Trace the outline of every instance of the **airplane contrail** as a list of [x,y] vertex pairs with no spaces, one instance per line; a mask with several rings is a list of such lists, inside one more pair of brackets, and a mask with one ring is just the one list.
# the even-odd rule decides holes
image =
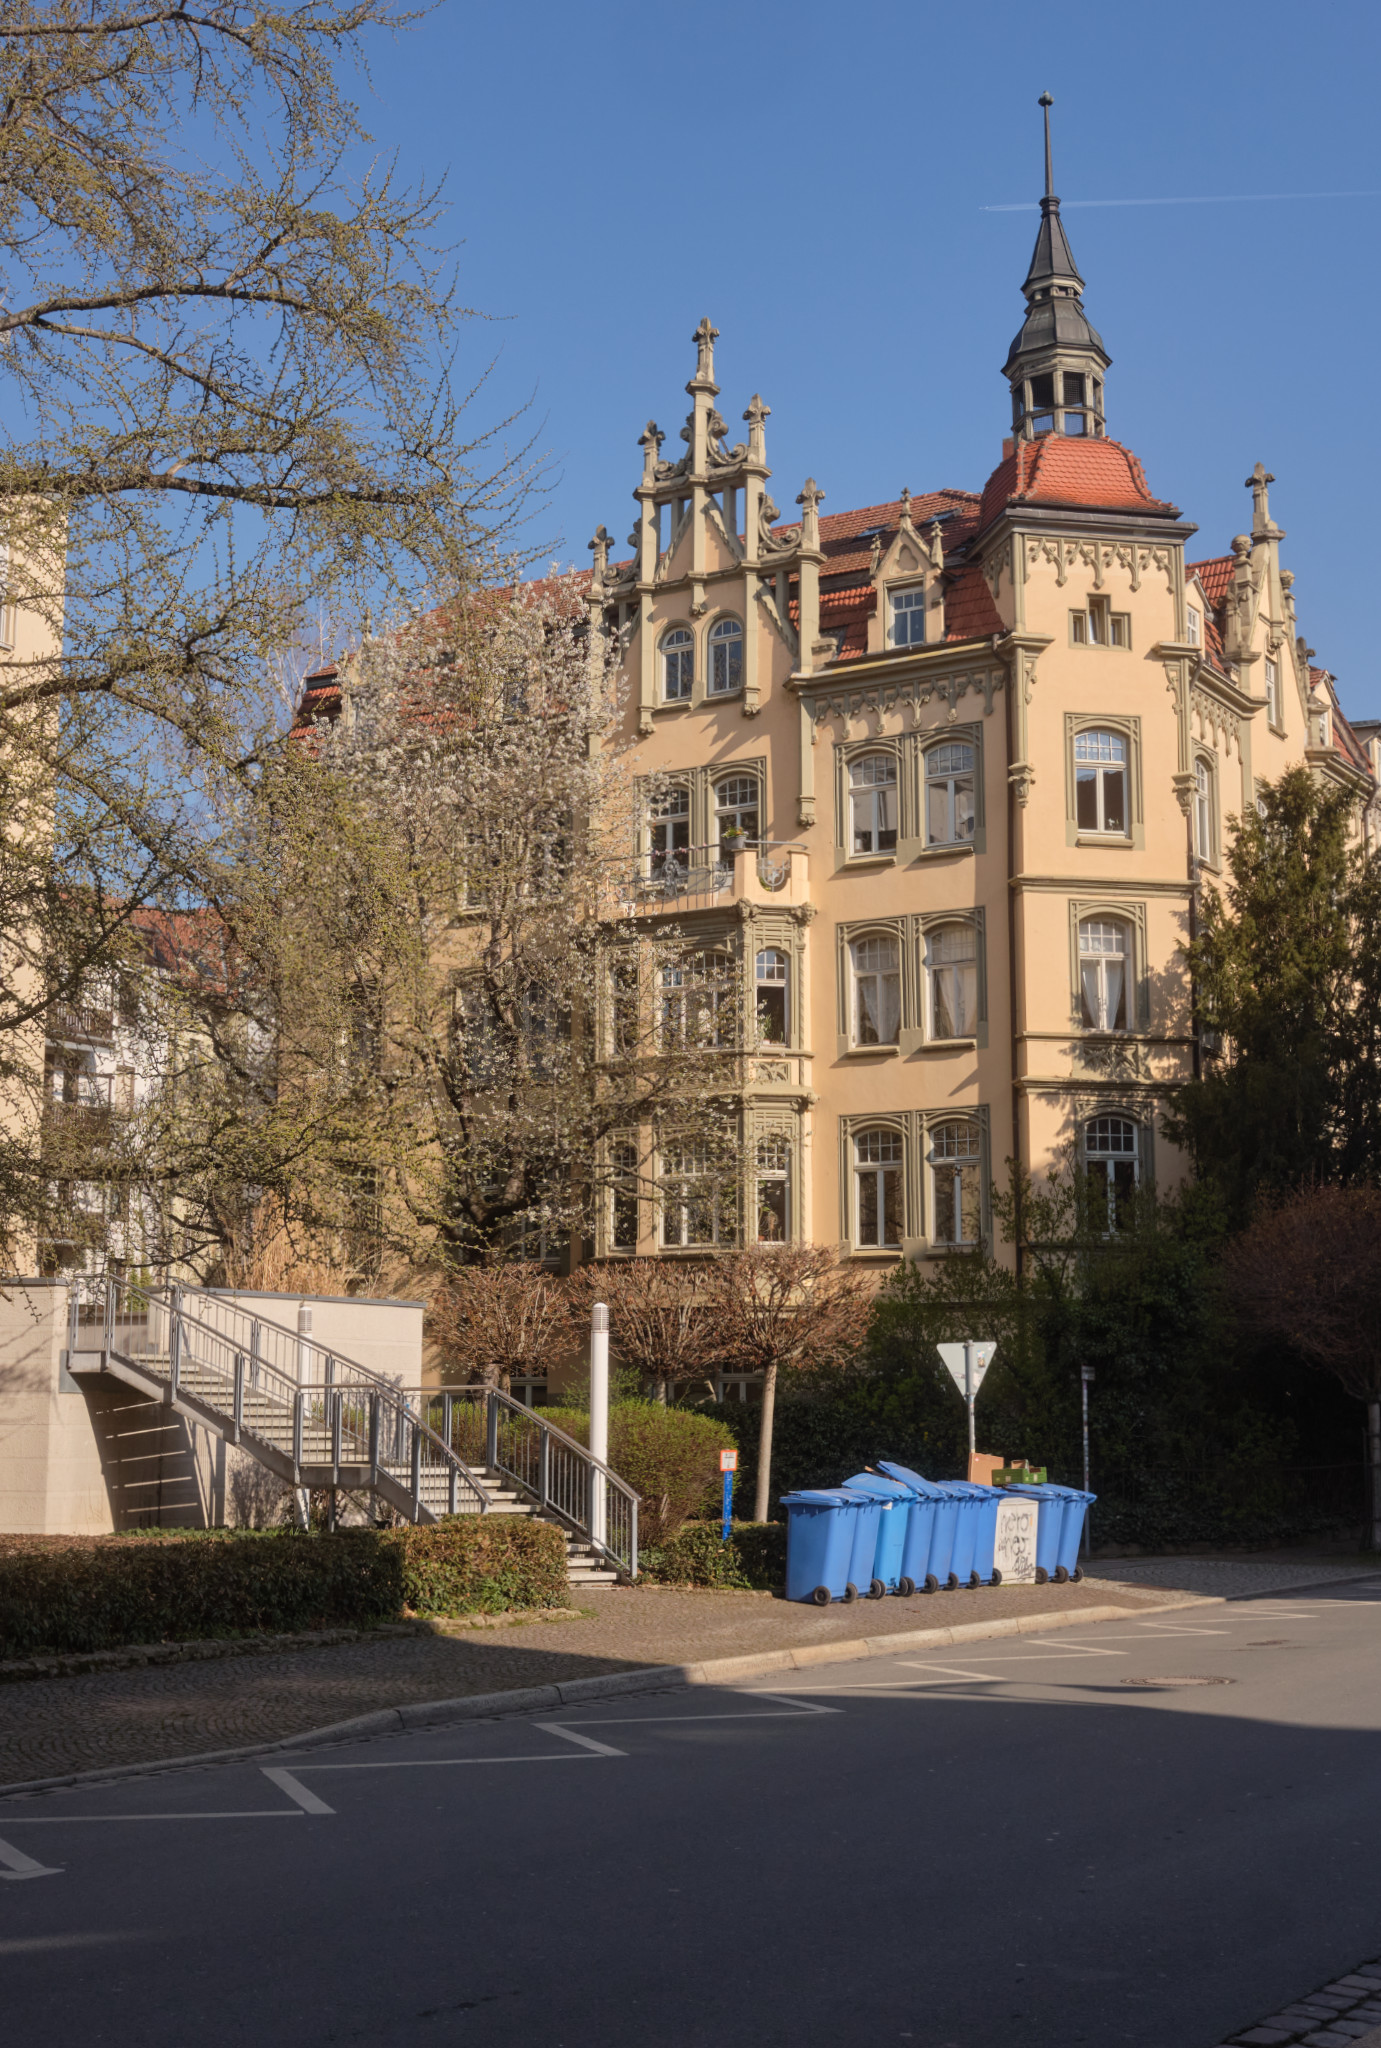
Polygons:
[[[1213,195],[1120,199],[1075,199],[1061,202],[1062,208],[1083,207],[1136,207],[1268,202],[1279,201],[1356,199],[1367,197],[1381,197],[1381,190],[1311,192],[1235,195]],[[1039,202],[1024,201],[983,206],[980,210],[994,212],[1038,210]]]

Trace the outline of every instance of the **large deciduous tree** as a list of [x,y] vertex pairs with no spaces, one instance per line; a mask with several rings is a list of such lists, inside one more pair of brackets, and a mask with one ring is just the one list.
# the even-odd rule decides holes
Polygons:
[[1202,1076],[1180,1090],[1166,1131],[1189,1149],[1198,1174],[1219,1184],[1234,1220],[1246,1222],[1260,1191],[1291,1189],[1315,1178],[1348,1182],[1381,1175],[1381,864],[1355,838],[1356,795],[1316,781],[1304,767],[1261,789],[1260,806],[1235,822],[1225,890],[1206,889],[1197,932],[1187,949],[1199,1022],[1209,1036]]
[[1336,1376],[1348,1394],[1367,1406],[1371,1488],[1370,1548],[1381,1551],[1381,1187],[1310,1186],[1262,1212],[1225,1251],[1223,1275],[1237,1314],[1263,1334],[1285,1343],[1311,1364]]
[[[309,606],[343,619],[464,583],[478,536],[494,534],[510,512],[515,473],[470,436],[448,379],[462,317],[435,242],[438,195],[405,187],[391,163],[373,156],[343,75],[371,26],[407,25],[393,0],[317,0],[269,11],[230,0],[127,8],[115,0],[0,0],[0,250],[4,263],[0,524],[11,648],[0,660],[0,827],[7,853],[0,893],[0,1071],[11,1107],[42,1086],[42,1019],[49,1004],[129,951],[129,924],[143,902],[214,901],[224,881],[215,834],[226,780],[249,792],[282,730],[260,695],[264,663],[294,637]],[[36,1204],[50,1175],[37,1153],[33,1118],[0,1113],[6,1156],[0,1176],[11,1212]]]

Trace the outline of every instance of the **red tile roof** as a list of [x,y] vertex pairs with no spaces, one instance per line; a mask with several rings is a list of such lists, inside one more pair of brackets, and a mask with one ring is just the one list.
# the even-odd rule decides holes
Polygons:
[[1231,585],[1236,559],[1230,554],[1184,565],[1187,579],[1197,575],[1203,587],[1206,600],[1216,611],[1222,606]]
[[960,569],[945,594],[946,641],[966,640],[1004,632],[1006,628],[979,565],[975,563]]
[[1033,441],[1021,440],[991,475],[983,491],[979,521],[980,530],[1013,502],[1151,511],[1178,517],[1178,508],[1151,495],[1138,457],[1116,440],[1072,438],[1049,434]]

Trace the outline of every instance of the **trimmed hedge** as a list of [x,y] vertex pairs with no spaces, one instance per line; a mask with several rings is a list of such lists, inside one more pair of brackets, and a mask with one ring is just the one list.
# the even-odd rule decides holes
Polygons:
[[719,1525],[688,1523],[670,1540],[640,1555],[640,1573],[653,1583],[716,1589],[767,1590],[785,1584],[786,1528],[782,1523],[734,1524],[729,1541],[723,1541]]
[[458,1517],[430,1527],[309,1534],[293,1531],[181,1532],[98,1538],[0,1538],[0,1657],[110,1649],[132,1644],[373,1625],[398,1618],[406,1609],[424,1615],[568,1604],[565,1545],[557,1529],[526,1517]]
[[[715,1416],[643,1400],[611,1403],[609,1415],[609,1466],[640,1494],[639,1548],[668,1542],[691,1515],[714,1512],[723,1494],[718,1452],[736,1446],[734,1431]],[[588,1443],[589,1416],[585,1410],[555,1408],[542,1411],[555,1426],[582,1443]]]

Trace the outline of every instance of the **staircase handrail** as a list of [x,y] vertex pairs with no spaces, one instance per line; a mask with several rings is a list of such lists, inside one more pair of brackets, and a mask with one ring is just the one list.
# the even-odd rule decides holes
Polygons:
[[[386,1467],[389,1460],[376,1456],[375,1422],[364,1436],[347,1420],[344,1396],[355,1389],[368,1393],[388,1412],[395,1441],[405,1433],[396,1426],[405,1422],[410,1431],[414,1492],[419,1499],[421,1453],[424,1449],[446,1466],[452,1494],[463,1490],[477,1513],[489,1512],[490,1499],[466,1464],[414,1409],[396,1383],[308,1337],[246,1312],[203,1289],[175,1285],[159,1288],[125,1284],[125,1321],[137,1321],[140,1302],[146,1317],[155,1304],[169,1319],[169,1384],[175,1398],[188,1327],[230,1356],[230,1371],[222,1373],[234,1390],[231,1406],[219,1411],[232,1418],[233,1442],[244,1434],[266,1443],[270,1441],[243,1420],[243,1393],[247,1381],[256,1391],[263,1380],[271,1384],[286,1408],[299,1418],[294,1428],[300,1433],[302,1410],[308,1398],[320,1399],[338,1439],[348,1433],[362,1448],[361,1463]],[[244,1344],[186,1306],[187,1295],[212,1301],[251,1324],[250,1341]],[[118,1351],[137,1365],[138,1353],[115,1345],[115,1334],[120,1322],[115,1281],[106,1281],[101,1348]],[[255,1325],[297,1348],[298,1371],[288,1370],[266,1357],[254,1338]],[[319,1355],[325,1369],[318,1380],[301,1372],[303,1352]],[[77,1350],[79,1303],[74,1289],[70,1306],[70,1345]]]

